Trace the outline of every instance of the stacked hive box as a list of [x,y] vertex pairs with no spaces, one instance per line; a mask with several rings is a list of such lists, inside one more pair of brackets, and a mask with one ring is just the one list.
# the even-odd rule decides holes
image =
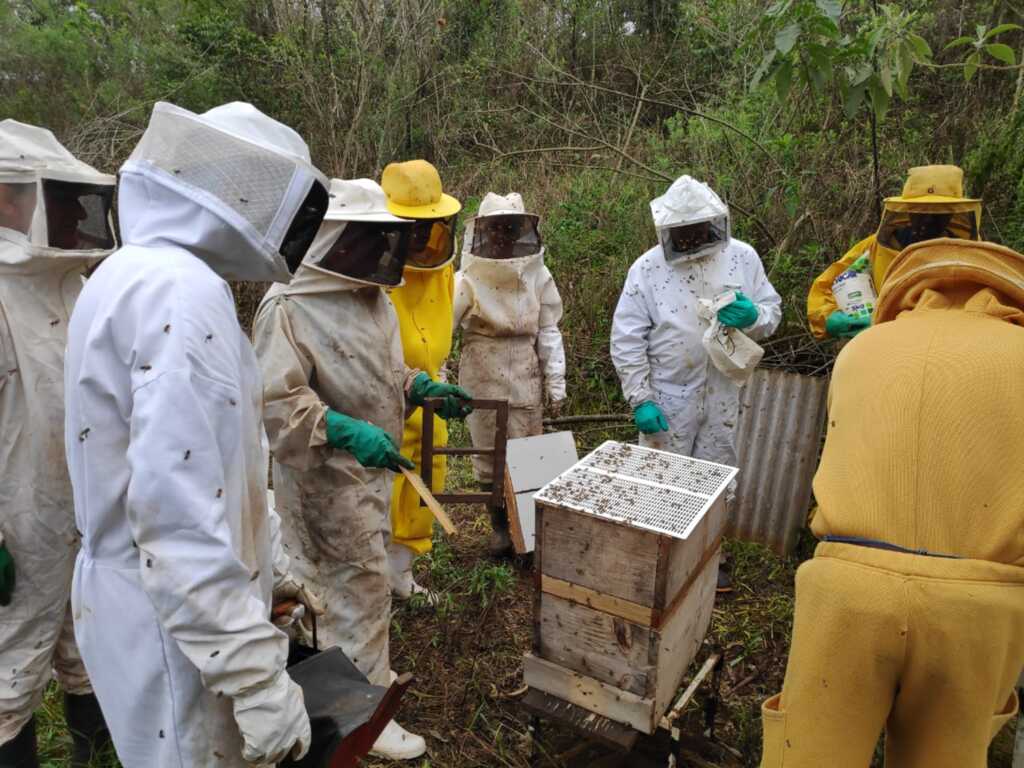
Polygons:
[[535,494],[537,534],[535,561],[537,580],[533,650],[524,660],[525,683],[532,688],[645,733],[653,733],[704,639],[712,613],[725,512],[724,493],[738,471],[733,468],[610,440]]

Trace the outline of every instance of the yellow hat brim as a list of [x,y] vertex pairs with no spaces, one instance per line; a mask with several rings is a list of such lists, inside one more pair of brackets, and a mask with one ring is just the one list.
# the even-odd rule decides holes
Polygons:
[[915,197],[905,197],[901,196],[885,198],[884,203],[908,204],[912,205],[917,204],[934,204],[938,205],[945,204],[968,204],[981,203],[980,199],[965,198],[936,195],[926,195]]
[[388,200],[387,207],[391,213],[402,218],[415,219],[434,219],[447,218],[455,215],[461,210],[462,206],[460,202],[452,196],[442,193],[441,198],[438,202],[420,206],[410,206],[398,204]]

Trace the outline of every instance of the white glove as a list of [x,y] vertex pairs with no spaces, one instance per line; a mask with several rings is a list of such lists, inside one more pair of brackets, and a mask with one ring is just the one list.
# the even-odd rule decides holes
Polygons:
[[556,399],[549,394],[547,395],[547,414],[549,418],[559,418],[562,412],[565,398]]
[[251,763],[273,765],[289,757],[298,760],[305,756],[310,746],[311,738],[311,726],[306,712],[301,688],[283,670],[267,685],[236,696],[233,700],[234,716],[243,740],[243,759]]
[[[311,632],[312,624],[311,615],[322,616],[326,612],[319,599],[309,590],[295,579],[290,573],[286,573],[278,580],[273,589],[272,605],[277,606],[283,603],[294,601],[306,607],[305,614],[301,619],[300,623],[307,634]],[[275,623],[279,626],[289,626],[291,623],[279,624],[275,618]]]

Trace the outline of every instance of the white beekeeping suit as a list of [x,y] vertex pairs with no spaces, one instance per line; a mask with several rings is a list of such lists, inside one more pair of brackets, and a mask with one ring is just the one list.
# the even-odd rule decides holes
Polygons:
[[[327,611],[318,626],[321,643],[339,646],[371,683],[387,687],[392,679],[389,650],[391,596],[386,546],[390,536],[390,502],[403,427],[409,407],[408,392],[419,371],[405,365],[397,315],[384,287],[401,284],[410,222],[388,213],[384,191],[370,179],[342,180],[331,181],[331,206],[310,252],[290,284],[272,286],[258,308],[252,336],[264,379],[264,416],[274,458],[275,505],[281,517],[283,542],[291,555],[294,575],[319,595]],[[425,741],[391,721],[372,750],[390,759],[412,759],[425,753]]]
[[[488,192],[481,203],[478,215],[467,223],[463,244],[461,267],[455,278],[454,327],[464,329],[458,381],[477,398],[509,400],[508,438],[542,434],[544,397],[556,409],[565,398],[565,353],[558,325],[564,307],[556,285],[544,261],[544,251],[539,230],[539,217],[526,213],[522,198],[517,192],[503,196]],[[474,447],[493,447],[495,417],[492,410],[473,413],[467,419]],[[494,533],[490,547],[495,555],[509,548],[507,515],[504,510],[491,510]],[[476,478],[485,487],[492,482],[490,457],[472,459]]]
[[[0,535],[13,562],[17,581],[10,603],[0,607],[0,765],[34,764],[36,749],[32,718],[54,669],[65,694],[65,714],[74,738],[73,765],[84,767],[102,719],[75,643],[69,605],[73,567],[78,547],[71,488],[64,456],[64,355],[70,315],[87,269],[114,248],[110,215],[115,179],[77,160],[48,130],[10,120],[0,121],[0,456]],[[94,729],[82,723],[80,713],[90,710]]]
[[[781,320],[781,299],[768,280],[756,251],[749,245],[730,236],[729,209],[708,186],[684,175],[650,205],[660,241],[631,266],[614,315],[610,349],[625,397],[635,412],[643,445],[731,465],[736,465],[735,436],[739,403],[739,388],[712,364],[701,340],[710,323],[697,314],[700,299],[713,300],[728,289],[742,293],[743,320],[729,322],[754,340],[772,334]],[[667,429],[643,433],[645,411],[663,414]]]
[[81,542],[72,593],[76,637],[122,764],[127,768],[239,767],[274,762],[309,749],[310,728],[301,691],[286,674],[287,637],[270,622],[272,592],[285,578],[286,561],[273,543],[274,524],[266,504],[267,459],[261,419],[261,375],[249,340],[239,326],[228,279],[286,280],[309,246],[327,205],[326,179],[310,164],[307,146],[295,132],[246,104],[232,103],[199,115],[158,102],[144,136],[120,172],[119,215],[123,246],[103,263],[84,288],[71,319],[66,366],[66,444]]

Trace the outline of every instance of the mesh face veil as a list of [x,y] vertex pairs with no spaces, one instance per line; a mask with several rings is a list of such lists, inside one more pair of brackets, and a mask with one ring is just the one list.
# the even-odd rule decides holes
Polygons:
[[478,217],[473,221],[472,242],[471,250],[474,255],[483,258],[500,260],[524,257],[539,253],[542,247],[542,242],[538,226],[539,217],[527,214],[499,214]]
[[58,142],[50,131],[11,120],[0,121],[0,227],[19,233],[27,238],[27,249],[30,254],[53,257],[103,258],[117,246],[111,215],[116,178],[99,172],[76,158]]
[[408,260],[410,266],[422,269],[439,269],[451,262],[454,257],[455,230],[457,217],[456,215],[441,219],[422,219],[414,221],[410,230]]
[[953,238],[967,240],[977,240],[979,236],[976,211],[971,210],[952,211],[937,205],[929,207],[918,205],[916,210],[885,210],[877,235],[878,242],[883,246],[897,252],[915,243],[940,238]]
[[723,250],[730,241],[729,217],[725,215],[704,221],[669,227],[660,231],[663,248],[667,261],[681,260],[685,261],[703,258]]
[[[193,250],[198,251],[227,279],[284,280],[298,267],[313,241],[328,206],[328,180],[311,164],[308,147],[297,133],[245,103],[231,103],[199,115],[163,102],[155,104],[148,128],[122,170],[122,176],[130,174],[173,191],[179,198],[212,214],[221,224],[212,224],[206,245],[201,234],[183,237]],[[227,242],[228,233],[234,233],[235,242]]]
[[117,246],[111,225],[111,212],[113,204],[114,186],[45,179],[41,182],[47,246],[51,248],[72,251],[111,250]]
[[390,287],[400,285],[407,257],[410,232],[410,223],[402,223],[366,221],[326,221],[310,250],[307,263],[358,281],[374,285]]
[[280,248],[281,255],[285,258],[289,270],[293,275],[306,255],[315,238],[328,207],[329,199],[327,191],[319,181],[314,181],[312,188],[293,219]]

